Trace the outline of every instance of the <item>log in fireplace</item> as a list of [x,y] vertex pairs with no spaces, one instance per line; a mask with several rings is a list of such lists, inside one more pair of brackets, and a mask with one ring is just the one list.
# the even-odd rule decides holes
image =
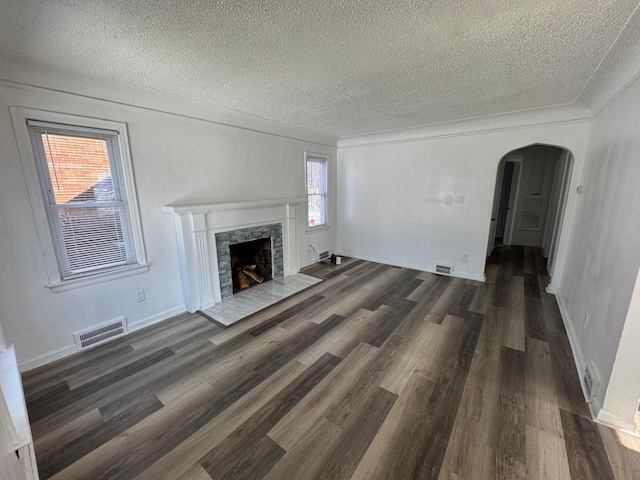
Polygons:
[[273,279],[272,244],[270,237],[229,245],[231,261],[231,266],[233,289],[234,294],[258,284]]

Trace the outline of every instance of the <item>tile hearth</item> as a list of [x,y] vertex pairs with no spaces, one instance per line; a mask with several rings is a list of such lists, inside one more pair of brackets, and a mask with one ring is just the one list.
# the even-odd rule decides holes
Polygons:
[[299,273],[290,276],[280,277],[251,288],[224,299],[213,307],[202,310],[202,312],[224,326],[229,326],[256,312],[274,304],[288,297],[322,281],[318,278]]

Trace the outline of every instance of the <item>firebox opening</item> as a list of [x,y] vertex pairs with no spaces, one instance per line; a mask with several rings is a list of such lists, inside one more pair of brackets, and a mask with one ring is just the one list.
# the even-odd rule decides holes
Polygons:
[[230,251],[233,289],[234,294],[251,287],[260,284],[273,278],[272,255],[272,246],[271,237],[235,244],[229,246]]

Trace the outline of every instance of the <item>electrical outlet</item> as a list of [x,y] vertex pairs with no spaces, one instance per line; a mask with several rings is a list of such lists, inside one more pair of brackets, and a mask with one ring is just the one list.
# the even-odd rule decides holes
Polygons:
[[140,302],[145,301],[146,298],[144,289],[141,289],[136,291],[136,296],[137,302]]
[[469,255],[467,254],[462,254],[462,262],[468,262],[469,258]]
[[586,328],[588,324],[589,320],[589,316],[588,312],[585,312],[583,326],[583,328]]

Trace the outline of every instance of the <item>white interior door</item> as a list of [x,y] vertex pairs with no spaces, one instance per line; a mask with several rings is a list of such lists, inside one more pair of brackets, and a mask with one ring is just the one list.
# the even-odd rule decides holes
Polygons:
[[523,154],[523,162],[512,235],[512,244],[516,245],[536,247],[542,247],[546,220],[556,162],[558,154],[557,149],[543,146],[532,146],[522,150]]
[[502,181],[504,170],[504,160],[501,160],[498,166],[495,185],[493,205],[492,206],[491,218],[489,236],[487,246],[487,257],[490,256],[494,248],[495,242],[496,223],[496,219],[499,208],[501,191],[502,189]]

